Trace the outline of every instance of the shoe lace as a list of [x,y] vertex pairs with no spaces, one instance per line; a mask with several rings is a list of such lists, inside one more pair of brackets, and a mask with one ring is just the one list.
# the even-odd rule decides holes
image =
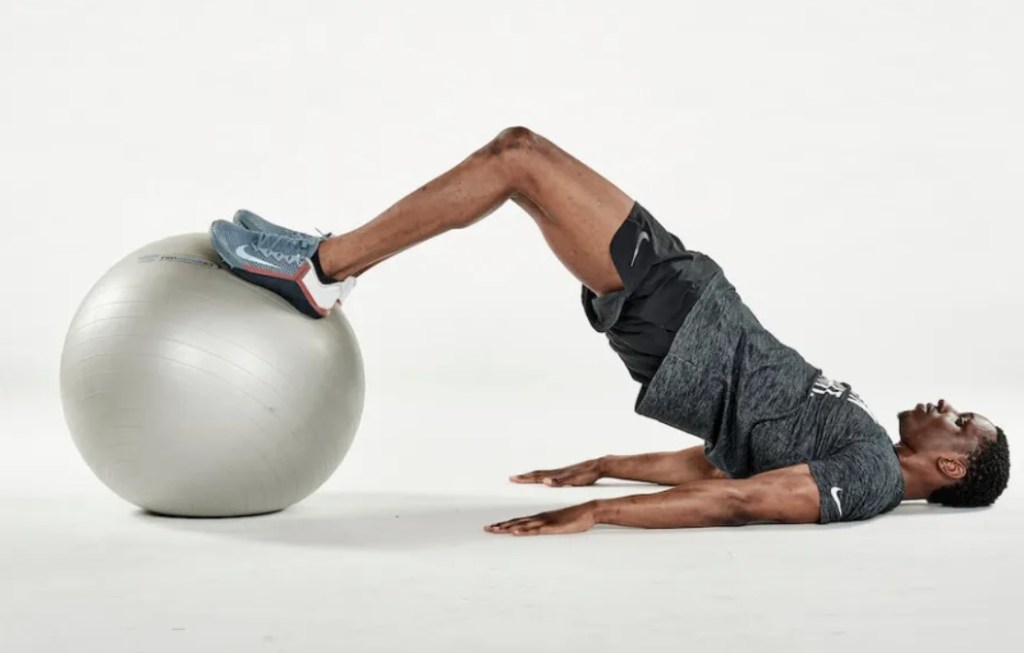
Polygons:
[[299,238],[281,234],[261,233],[254,247],[265,256],[276,261],[293,265],[298,265],[303,260],[311,255],[319,241],[315,239]]
[[322,241],[331,237],[333,233],[324,233],[318,228],[314,228],[320,236],[305,235],[295,236],[310,246],[316,246]]

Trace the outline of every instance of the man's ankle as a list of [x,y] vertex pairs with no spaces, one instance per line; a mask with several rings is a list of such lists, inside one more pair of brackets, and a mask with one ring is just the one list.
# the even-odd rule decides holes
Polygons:
[[318,246],[311,257],[312,264],[316,274],[320,282],[326,284],[334,283],[335,279],[326,271],[320,257],[320,247]]

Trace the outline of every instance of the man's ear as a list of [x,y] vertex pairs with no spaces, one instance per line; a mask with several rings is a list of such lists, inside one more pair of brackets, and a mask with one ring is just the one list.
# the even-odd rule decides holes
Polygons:
[[959,457],[954,458],[946,457],[939,457],[936,462],[938,470],[946,477],[955,480],[960,480],[967,474],[967,467],[963,458]]

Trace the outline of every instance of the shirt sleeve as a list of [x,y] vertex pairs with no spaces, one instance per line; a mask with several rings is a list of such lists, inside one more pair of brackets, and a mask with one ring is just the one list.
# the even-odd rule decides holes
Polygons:
[[809,462],[810,471],[816,482],[820,498],[820,524],[838,521],[851,521],[867,519],[891,509],[901,502],[903,491],[902,472],[896,455],[891,446],[885,447],[865,440],[852,443],[824,459]]

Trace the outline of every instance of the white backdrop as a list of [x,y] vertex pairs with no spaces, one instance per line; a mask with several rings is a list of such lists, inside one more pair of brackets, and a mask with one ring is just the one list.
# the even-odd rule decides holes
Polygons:
[[[449,2],[417,3],[5,2],[0,9],[0,173],[5,181],[0,206],[6,240],[2,337],[3,401],[24,405],[25,394],[57,415],[56,376],[63,335],[80,298],[112,262],[143,243],[174,233],[201,230],[243,206],[300,229],[346,230],[371,217],[511,124],[524,124],[546,135],[620,185],[693,248],[714,256],[767,327],[831,376],[852,383],[895,433],[895,411],[943,396],[960,408],[989,413],[990,398],[1020,396],[1024,307],[1018,249],[1024,203],[1018,190],[1023,170],[1022,11],[1013,3],[902,2],[804,3]],[[514,411],[541,399],[631,407],[635,386],[600,335],[591,331],[579,306],[578,284],[548,253],[531,220],[510,205],[475,227],[431,241],[367,273],[345,308],[362,341],[372,396],[386,409],[400,407],[400,392],[437,394],[439,404],[482,392]],[[587,440],[595,434],[566,428],[563,438]],[[989,415],[1010,433],[1010,415]]]
[[[952,381],[999,388],[1016,382],[1022,356],[1019,236],[1022,127],[1020,12],[1012,2],[806,3],[543,2],[299,3],[6,2],[0,10],[0,63],[3,81],[0,213],[7,231],[3,360],[5,385],[52,393],[61,339],[77,302],[102,271],[131,248],[168,234],[200,229],[243,205],[298,227],[347,230],[469,153],[505,125],[524,123],[559,143],[643,202],[688,245],[717,257],[764,322],[812,360],[851,382],[905,384],[908,402],[931,397]],[[555,375],[575,394],[615,373],[579,310],[576,284],[548,255],[529,221],[510,206],[476,229],[438,240],[367,275],[348,308],[381,384],[400,371],[430,372],[453,384],[505,383]]]
[[[171,234],[200,230],[242,206],[298,229],[349,230],[457,162],[508,125],[523,124],[549,137],[637,198],[689,247],[713,255],[766,327],[833,378],[850,382],[895,437],[897,411],[943,397],[959,408],[988,415],[1013,438],[1024,430],[1017,408],[1024,387],[1024,292],[1020,290],[1024,162],[1024,10],[1016,1],[576,1],[286,2],[5,0],[0,6],[0,200],[3,318],[0,327],[0,513],[17,524],[0,541],[0,578],[12,593],[0,602],[6,650],[64,650],[91,641],[96,650],[176,650],[185,626],[236,629],[258,639],[188,650],[249,650],[275,636],[308,653],[338,636],[406,637],[380,621],[386,614],[409,620],[412,635],[391,650],[410,650],[418,630],[464,618],[482,630],[474,644],[453,624],[437,650],[521,650],[533,628],[546,630],[555,649],[580,650],[580,633],[630,647],[629,630],[605,632],[609,618],[677,650],[683,627],[697,644],[743,649],[749,631],[788,651],[797,637],[813,651],[921,644],[906,622],[913,615],[936,646],[996,646],[1014,630],[1006,559],[1019,539],[1014,500],[972,519],[904,509],[898,518],[808,539],[799,527],[685,534],[604,533],[528,545],[479,534],[484,521],[628,490],[613,485],[581,491],[509,486],[506,474],[595,455],[685,446],[693,440],[631,413],[637,385],[582,314],[578,284],[551,256],[529,218],[510,205],[476,226],[426,243],[368,272],[344,307],[362,345],[369,385],[363,426],[339,473],[306,504],[268,520],[224,523],[146,522],[99,484],[80,461],[63,424],[56,385],[61,344],[77,303],[102,272],[131,249]],[[955,624],[935,625],[953,593],[968,597]],[[534,504],[465,506],[513,495]],[[844,590],[823,604],[820,583]],[[710,612],[704,597],[738,602]],[[53,613],[80,620],[53,630]]]

